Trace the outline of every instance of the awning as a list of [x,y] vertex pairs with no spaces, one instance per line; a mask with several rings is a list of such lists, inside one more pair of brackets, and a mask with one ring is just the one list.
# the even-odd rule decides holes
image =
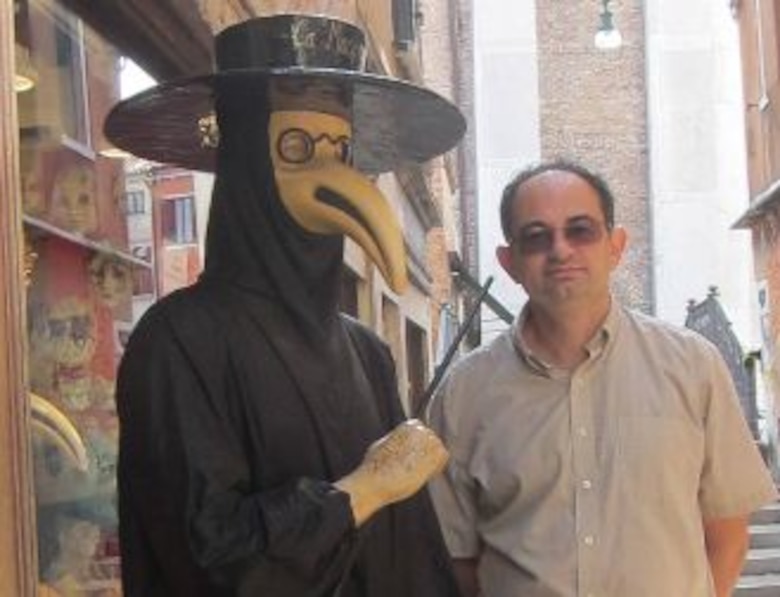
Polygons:
[[776,202],[780,199],[780,178],[771,184],[763,191],[757,195],[743,215],[730,227],[733,229],[747,229],[752,228],[753,224],[767,214],[774,207]]

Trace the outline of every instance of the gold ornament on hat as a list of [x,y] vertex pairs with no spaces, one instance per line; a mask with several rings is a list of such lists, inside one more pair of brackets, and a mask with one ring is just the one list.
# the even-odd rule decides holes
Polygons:
[[201,147],[207,149],[216,149],[219,144],[219,129],[215,113],[212,112],[198,119],[198,130],[200,137]]

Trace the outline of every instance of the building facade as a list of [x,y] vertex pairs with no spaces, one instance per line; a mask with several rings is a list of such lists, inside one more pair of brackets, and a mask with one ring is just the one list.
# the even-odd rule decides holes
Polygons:
[[[759,306],[761,333],[760,358],[765,384],[770,401],[765,418],[771,437],[777,438],[780,388],[780,10],[776,3],[759,0],[731,0],[731,9],[739,24],[743,72],[744,118],[746,124],[747,172],[750,194],[749,206],[734,224],[735,228],[750,230],[755,264],[754,273],[757,287],[755,300]],[[777,443],[771,452],[777,466]]]
[[[157,80],[210,72],[213,33],[246,17],[281,12],[326,13],[361,25],[368,35],[370,70],[423,84],[457,101],[465,95],[457,85],[456,50],[463,23],[455,0],[342,1],[140,0],[130,3],[84,3],[68,0],[1,0],[0,9],[0,82],[0,137],[3,201],[0,209],[0,276],[6,290],[0,315],[0,442],[0,520],[8,530],[0,541],[0,571],[5,595],[31,596],[43,585],[57,589],[66,579],[83,592],[118,589],[119,561],[114,500],[117,426],[113,400],[115,374],[125,341],[139,315],[158,297],[194,280],[201,269],[211,179],[204,175],[116,156],[103,136],[101,124],[111,106],[121,97],[122,70],[130,59]],[[469,162],[455,151],[424,165],[378,177],[377,183],[392,203],[404,230],[412,289],[401,297],[390,290],[359,246],[346,243],[342,307],[385,336],[397,361],[399,388],[410,410],[432,377],[442,310],[458,318],[462,309],[459,287],[451,282],[450,262],[464,262],[463,222],[473,222],[473,203],[460,192],[462,172]]]

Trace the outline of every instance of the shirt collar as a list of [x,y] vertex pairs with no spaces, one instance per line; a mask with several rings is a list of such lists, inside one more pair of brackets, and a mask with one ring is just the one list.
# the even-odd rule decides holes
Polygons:
[[[549,377],[559,377],[561,370],[547,363],[534,354],[527,344],[520,332],[529,314],[527,301],[511,325],[510,332],[512,342],[517,353],[524,362],[532,369]],[[593,360],[603,353],[617,332],[621,310],[613,296],[607,316],[602,324],[593,336],[585,345],[585,349],[588,354],[588,360]]]

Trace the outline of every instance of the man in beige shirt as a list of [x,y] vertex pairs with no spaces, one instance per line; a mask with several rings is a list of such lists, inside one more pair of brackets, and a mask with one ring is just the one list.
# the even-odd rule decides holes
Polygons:
[[512,328],[489,345],[469,355],[454,367],[429,410],[430,422],[452,452],[446,472],[431,483],[431,490],[465,597],[725,597],[730,594],[741,570],[748,543],[747,522],[750,513],[778,496],[749,434],[727,369],[716,348],[696,334],[625,309],[615,302],[609,290],[611,272],[618,265],[626,243],[626,231],[614,226],[613,197],[603,180],[578,164],[556,162],[539,165],[518,175],[505,189],[501,206],[502,224],[508,245],[497,248],[497,259],[513,280],[524,287],[529,299]]

